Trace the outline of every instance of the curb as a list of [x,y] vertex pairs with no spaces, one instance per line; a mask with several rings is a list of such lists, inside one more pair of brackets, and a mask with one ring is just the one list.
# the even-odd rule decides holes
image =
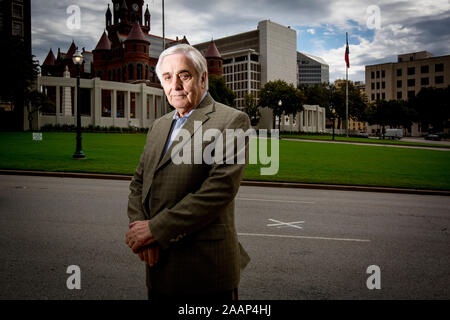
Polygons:
[[281,137],[281,140],[300,141],[308,142],[331,143],[335,143],[340,144],[338,143],[346,144],[375,146],[392,147],[406,148],[430,150],[443,151],[450,151],[450,148],[446,147],[441,147],[437,145],[432,145],[428,146],[424,145],[418,145],[396,144],[383,143],[371,142],[358,142],[333,140],[307,139],[297,138],[285,137]]
[[[325,184],[300,183],[286,182],[273,182],[259,181],[243,180],[241,186],[267,187],[280,188],[293,188],[314,189],[329,190],[352,191],[371,192],[394,193],[408,194],[429,195],[450,196],[450,191],[440,190],[411,189],[403,188],[376,187],[368,186],[339,185]],[[131,180],[133,176],[129,175],[108,174],[88,173],[62,172],[51,172],[27,170],[14,170],[0,169],[0,175],[16,175],[39,176],[43,176],[69,178],[105,179],[108,180]]]

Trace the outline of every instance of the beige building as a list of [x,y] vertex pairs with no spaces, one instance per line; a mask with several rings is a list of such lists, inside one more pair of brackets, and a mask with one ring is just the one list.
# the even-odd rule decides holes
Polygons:
[[423,87],[430,87],[444,88],[450,85],[450,55],[435,57],[429,52],[423,51],[421,52],[398,55],[398,62],[366,66],[365,71],[366,92],[369,102],[373,102],[379,99],[389,100],[400,99],[405,100],[416,95]]
[[[427,87],[445,88],[450,85],[450,55],[436,57],[432,54],[426,51],[398,55],[397,62],[366,66],[365,71],[366,89],[366,93],[369,103],[378,100],[406,100],[418,94],[422,88]],[[418,124],[413,124],[412,128],[405,133],[406,135],[419,136],[423,134]],[[376,126],[370,126],[370,132],[376,131]]]

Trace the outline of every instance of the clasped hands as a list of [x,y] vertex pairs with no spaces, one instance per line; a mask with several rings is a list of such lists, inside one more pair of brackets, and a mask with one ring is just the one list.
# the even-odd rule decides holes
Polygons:
[[149,227],[149,220],[145,220],[141,221],[136,221],[130,224],[129,225],[129,230],[126,235],[126,244],[132,249],[134,253],[138,255],[141,260],[145,262],[151,267],[157,263],[159,259],[159,249]]

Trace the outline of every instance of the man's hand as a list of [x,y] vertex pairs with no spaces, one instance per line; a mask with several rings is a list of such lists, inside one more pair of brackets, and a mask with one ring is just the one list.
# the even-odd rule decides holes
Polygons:
[[156,241],[153,237],[149,227],[149,220],[144,220],[142,221],[136,221],[130,224],[129,225],[129,230],[126,235],[126,244],[132,249],[134,253],[138,253],[139,249],[144,246],[151,244]]
[[153,267],[159,260],[159,247],[157,246],[146,246],[148,247],[141,248],[138,253],[140,259],[145,262],[151,267]]

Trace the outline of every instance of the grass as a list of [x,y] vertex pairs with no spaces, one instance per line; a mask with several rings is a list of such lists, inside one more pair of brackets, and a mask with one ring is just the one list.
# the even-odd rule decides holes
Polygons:
[[[388,144],[395,145],[416,146],[429,147],[450,148],[450,146],[442,144],[423,142],[413,142],[393,140],[387,140],[368,138],[351,137],[335,136],[335,141],[342,142],[353,142],[373,144]],[[291,138],[300,139],[315,140],[332,141],[332,135],[319,135],[297,134],[288,134],[284,133],[280,135],[283,138]]]
[[[295,182],[358,185],[450,190],[450,152],[418,149],[390,148],[367,145],[335,144],[326,144],[303,141],[280,140],[280,164],[278,174],[271,176],[260,176],[261,165],[253,164],[247,166],[244,179],[251,180]],[[127,134],[83,133],[83,150],[87,156],[85,160],[71,160],[75,149],[75,133],[43,133],[43,141],[32,141],[30,132],[0,133],[0,169],[18,169],[52,171],[111,173],[132,175],[137,165],[146,139],[146,134]]]

